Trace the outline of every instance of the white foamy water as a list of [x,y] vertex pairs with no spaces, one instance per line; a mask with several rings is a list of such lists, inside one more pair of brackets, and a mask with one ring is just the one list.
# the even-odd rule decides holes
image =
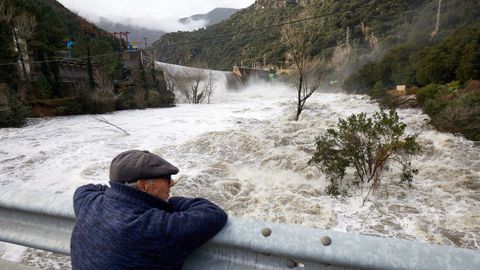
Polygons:
[[[428,124],[428,118],[417,109],[399,110],[402,120],[408,124],[407,132],[417,134],[424,151],[414,159],[414,164],[420,171],[410,188],[398,184],[399,176],[395,171],[387,173],[383,180],[383,188],[362,206],[364,191],[353,192],[347,197],[334,198],[326,195],[324,188],[328,184],[318,168],[307,165],[315,146],[315,138],[323,133],[327,128],[334,127],[339,117],[344,118],[353,113],[366,112],[370,114],[379,109],[367,96],[317,93],[307,101],[307,107],[298,123],[292,120],[295,112],[295,90],[283,86],[257,85],[239,92],[228,93],[218,88],[214,104],[204,105],[181,104],[173,108],[122,111],[104,115],[106,119],[128,131],[129,136],[88,116],[58,117],[34,121],[22,129],[0,129],[0,185],[70,194],[79,186],[88,183],[107,183],[109,162],[116,154],[129,149],[145,149],[161,155],[179,167],[178,184],[173,190],[173,195],[205,197],[220,205],[232,216],[366,234],[377,235],[478,249],[480,240],[480,147],[463,138],[435,131]],[[50,265],[40,258],[49,257],[51,269],[69,268],[60,258],[30,250],[17,259],[44,268]],[[9,247],[0,247],[0,252],[12,257]]]

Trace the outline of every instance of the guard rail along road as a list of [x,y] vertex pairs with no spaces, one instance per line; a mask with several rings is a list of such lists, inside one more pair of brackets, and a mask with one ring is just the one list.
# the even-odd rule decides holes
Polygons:
[[[230,217],[226,226],[219,234],[189,257],[183,269],[332,269],[449,269],[476,270],[480,269],[480,251],[444,246],[426,244],[414,241],[399,240],[337,232],[328,230],[306,228],[298,225],[275,224],[259,221],[253,221]],[[7,242],[68,255],[72,228],[75,222],[71,197],[63,194],[48,194],[2,187],[0,191],[0,241]]]

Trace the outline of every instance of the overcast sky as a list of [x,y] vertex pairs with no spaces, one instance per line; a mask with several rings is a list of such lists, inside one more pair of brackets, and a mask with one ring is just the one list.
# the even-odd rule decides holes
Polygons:
[[104,17],[116,22],[126,22],[129,18],[130,23],[144,27],[167,31],[188,30],[200,27],[203,25],[191,25],[187,27],[177,22],[178,18],[187,17],[196,14],[201,14],[206,13],[218,7],[239,8],[244,8],[254,3],[254,0],[56,0],[71,10],[77,12],[82,16],[92,21],[97,21],[100,17]]

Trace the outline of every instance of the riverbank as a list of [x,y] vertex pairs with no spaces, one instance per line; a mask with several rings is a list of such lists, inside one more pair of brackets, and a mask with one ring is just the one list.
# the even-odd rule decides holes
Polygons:
[[[368,94],[379,101],[382,105],[388,107],[400,108],[417,107],[422,109],[430,118],[430,123],[439,131],[451,133],[455,135],[462,135],[469,140],[476,141],[480,141],[480,80],[471,80],[463,85],[456,81],[446,84],[430,84],[420,88],[416,87],[409,87],[406,92],[407,96],[394,96],[388,92],[382,91],[380,96],[374,91]],[[416,99],[411,98],[416,96]]]
[[44,117],[107,113],[122,110],[169,107],[174,106],[175,96],[173,92],[167,90],[166,84],[162,72],[156,72],[155,76],[145,76],[140,72],[136,71],[132,71],[128,80],[118,82],[105,85],[98,85],[92,89],[84,85],[65,85],[64,95],[58,96],[52,94],[48,88],[44,89],[36,82],[32,83],[30,82],[18,83],[17,90],[12,90],[5,84],[0,84],[0,128],[5,127],[21,127],[26,123],[27,117]]

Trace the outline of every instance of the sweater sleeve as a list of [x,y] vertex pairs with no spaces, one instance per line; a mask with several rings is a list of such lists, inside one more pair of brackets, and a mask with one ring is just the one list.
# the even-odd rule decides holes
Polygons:
[[199,198],[194,198],[172,197],[169,202],[174,208],[175,212],[167,214],[168,218],[164,224],[164,228],[168,234],[173,246],[177,247],[181,250],[190,253],[205,243],[218,233],[224,226],[227,220],[227,214],[219,207],[213,203],[205,199]]
[[98,184],[96,185],[92,184],[88,184],[77,188],[77,189],[74,194],[73,198],[74,210],[75,215],[77,216],[85,201],[89,200],[89,199],[93,198],[102,193],[106,190],[107,186]]

